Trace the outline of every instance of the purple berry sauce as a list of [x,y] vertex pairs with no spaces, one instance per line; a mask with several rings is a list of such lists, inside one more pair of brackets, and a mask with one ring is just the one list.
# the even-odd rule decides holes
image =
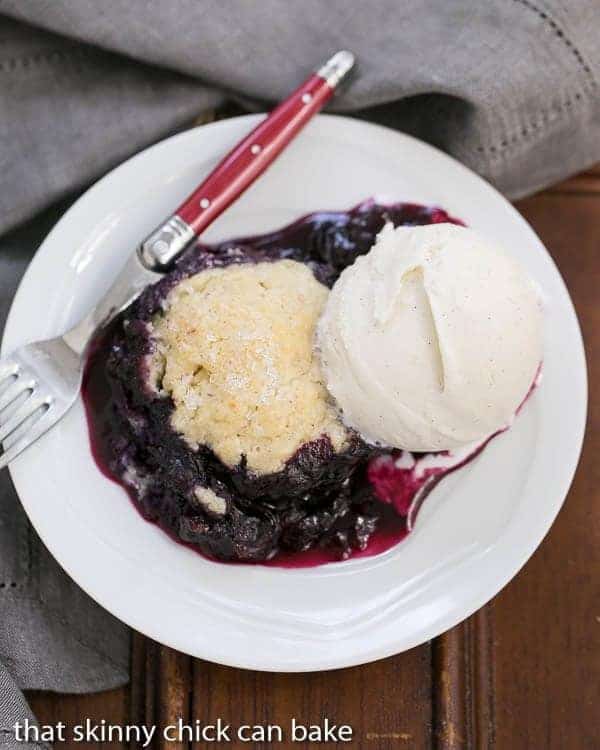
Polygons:
[[[393,547],[408,534],[424,497],[442,477],[467,462],[485,446],[463,455],[386,452],[368,445],[354,434],[343,454],[335,453],[327,436],[302,446],[286,463],[283,470],[267,476],[253,476],[242,462],[234,469],[223,464],[207,445],[194,452],[170,426],[173,403],[169,397],[157,398],[148,392],[146,364],[151,345],[147,325],[177,282],[207,268],[288,258],[308,264],[318,280],[331,287],[343,269],[369,250],[385,222],[409,226],[448,222],[463,224],[441,209],[406,203],[380,205],[369,199],[348,212],[315,212],[273,233],[208,245],[197,243],[180,259],[174,270],[148,289],[99,336],[92,347],[86,369],[83,392],[93,454],[101,472],[124,488],[143,517],[159,526],[175,540],[214,560],[286,567],[307,567],[346,559],[379,554]],[[217,516],[193,501],[193,492],[196,487],[208,488],[226,501],[227,512]]]

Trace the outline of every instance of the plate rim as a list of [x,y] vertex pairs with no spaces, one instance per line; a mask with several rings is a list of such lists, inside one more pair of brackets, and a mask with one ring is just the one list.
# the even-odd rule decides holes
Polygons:
[[[283,666],[276,660],[260,659],[256,661],[251,657],[244,661],[219,658],[208,649],[201,653],[193,651],[179,638],[154,631],[145,620],[142,626],[131,616],[125,617],[96,596],[89,585],[82,583],[70,564],[63,562],[61,553],[53,551],[57,545],[47,540],[26,508],[28,517],[42,541],[69,576],[99,604],[127,624],[146,633],[155,640],[198,657],[229,666],[266,671],[293,672],[317,671],[363,664],[398,653],[425,642],[461,622],[499,593],[519,571],[539,546],[550,529],[568,494],[581,454],[585,432],[588,403],[588,384],[585,351],[581,329],[571,297],[553,258],[523,216],[489,183],[456,159],[419,139],[383,126],[337,115],[319,115],[317,119],[334,119],[352,127],[377,129],[417,144],[431,150],[437,158],[441,157],[468,173],[499,198],[528,231],[533,233],[544,250],[563,288],[578,335],[577,342],[582,368],[578,373],[582,380],[581,409],[578,434],[575,441],[572,464],[564,474],[563,487],[556,495],[561,497],[553,513],[548,516],[543,531],[523,547],[516,563],[509,566],[510,571],[498,577],[501,583],[492,587],[488,585],[471,597],[472,606],[464,608],[454,617],[446,617],[441,631],[435,625],[426,637],[421,632],[414,642],[404,641],[400,649],[392,644],[387,648],[366,649],[355,659],[320,659],[318,663],[297,667]],[[18,309],[31,277],[35,275],[38,263],[42,262],[44,248],[69,220],[72,209],[84,199],[90,200],[98,186],[111,181],[115,173],[142,158],[147,152],[186,137],[199,130],[235,128],[243,124],[253,125],[263,118],[265,114],[249,114],[196,127],[166,138],[135,154],[106,174],[83,193],[61,217],[44,239],[22,278],[11,304],[4,331],[2,346],[4,351],[7,333],[17,326]],[[10,472],[17,493],[21,499],[17,473],[11,465]]]

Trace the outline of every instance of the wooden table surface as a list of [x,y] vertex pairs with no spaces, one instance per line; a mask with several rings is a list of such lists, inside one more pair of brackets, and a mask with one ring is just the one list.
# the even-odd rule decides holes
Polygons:
[[[521,572],[492,602],[453,630],[413,650],[366,666],[324,673],[293,675],[250,672],[222,667],[182,655],[135,634],[132,649],[132,682],[129,688],[88,696],[66,696],[38,693],[28,694],[30,702],[41,723],[78,723],[88,718],[116,723],[168,724],[180,717],[206,721],[221,716],[225,721],[289,725],[292,715],[305,724],[317,724],[325,715],[338,724],[349,723],[355,731],[350,747],[379,748],[491,748],[499,750],[577,750],[600,748],[600,458],[600,394],[591,388],[587,437],[576,477],[564,507],[546,539]],[[582,324],[591,384],[600,367],[600,173],[599,167],[516,204],[553,256],[569,288]],[[154,747],[197,748],[211,745],[158,743]],[[285,742],[274,747],[293,746]],[[107,748],[124,747],[108,743]]]

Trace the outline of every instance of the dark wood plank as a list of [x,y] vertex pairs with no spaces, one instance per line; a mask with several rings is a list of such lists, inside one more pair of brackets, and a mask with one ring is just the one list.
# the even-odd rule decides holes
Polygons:
[[547,538],[520,574],[498,597],[495,603],[495,688],[498,748],[535,747],[563,749],[600,748],[600,619],[600,516],[598,512],[600,497],[600,395],[594,386],[600,372],[600,196],[568,196],[541,195],[518,203],[518,207],[532,224],[552,254],[571,292],[583,328],[591,384],[588,429],[582,458],[567,501]]
[[147,723],[146,710],[146,682],[145,678],[146,670],[146,637],[134,631],[132,635],[131,670],[131,675],[129,697],[129,719],[132,723],[139,724]]
[[191,657],[159,644],[135,632],[132,649],[131,718],[132,723],[158,727],[152,747],[156,750],[167,748],[174,750],[183,750],[189,747],[189,742],[166,741],[163,733],[165,728],[175,724],[179,719],[189,724],[190,715],[192,680]]
[[[431,742],[431,652],[428,644],[398,656],[363,666],[344,670],[305,674],[278,674],[245,671],[223,667],[198,660],[194,661],[194,692],[193,713],[196,718],[207,720],[220,716],[233,724],[278,724],[287,729],[293,716],[302,724],[317,724],[327,717],[336,724],[349,724],[354,730],[352,747],[386,748],[428,748]],[[308,743],[291,743],[288,731],[285,741],[276,747],[308,748]],[[248,743],[232,742],[231,747],[248,747]],[[199,743],[194,746],[195,750],[209,745]],[[257,743],[254,747],[270,747],[264,743]]]
[[435,640],[433,647],[433,689],[434,747],[440,750],[454,750],[458,748],[489,748],[494,746],[495,736],[495,709],[493,689],[493,609],[490,604],[464,622]]
[[[186,655],[165,647],[160,647],[158,660],[159,668],[159,705],[157,715],[157,723],[159,727],[163,728],[175,724],[180,718],[183,722],[190,723],[192,660]],[[172,750],[182,750],[190,746],[186,740],[179,742],[171,740],[167,741],[162,736],[156,746],[158,748],[172,748]]]

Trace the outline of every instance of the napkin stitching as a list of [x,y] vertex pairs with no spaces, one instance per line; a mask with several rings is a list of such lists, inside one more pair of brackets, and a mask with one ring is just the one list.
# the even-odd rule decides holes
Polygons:
[[554,19],[550,16],[548,12],[539,8],[530,0],[512,0],[515,2],[533,11],[549,26],[556,37],[559,38],[569,51],[573,54],[580,66],[586,74],[594,88],[597,84],[592,70],[580,51]]
[[[581,92],[577,91],[561,103],[552,105],[549,109],[541,109],[537,118],[524,123],[519,131],[510,136],[506,135],[503,139],[495,144],[475,147],[478,153],[488,153],[501,156],[503,151],[522,142],[536,131],[540,131],[552,122],[555,122],[565,115],[571,109],[582,105],[584,100]],[[582,84],[583,91],[588,95],[599,86],[591,68],[580,51],[553,18],[546,11],[539,8],[529,0],[512,0],[516,3],[536,13],[550,28],[552,32],[574,56],[579,66],[585,74],[588,80]],[[558,115],[553,118],[552,113]]]
[[[101,650],[100,647],[83,640],[84,636],[76,632],[76,624],[68,621],[60,611],[52,606],[44,597],[43,591],[39,591],[39,580],[36,583],[37,592],[29,594],[28,598],[33,602],[37,602],[44,610],[52,615],[60,625],[68,629],[70,637],[80,645],[96,654],[121,672],[125,669],[123,665],[119,663]],[[27,551],[26,557],[28,570],[27,573],[31,574],[32,566],[36,564],[32,560],[32,546],[34,539],[34,534],[32,524],[28,523],[26,539]],[[16,582],[5,583],[0,582],[0,594],[3,590],[7,591],[19,588]]]
[[[556,104],[550,109],[540,109],[538,118],[524,123],[520,131],[510,136],[505,136],[501,141],[489,146],[480,146],[476,147],[477,152],[481,153],[488,152],[494,153],[503,150],[520,142],[536,131],[540,130],[552,122],[555,122],[565,115],[570,108],[580,106],[583,102],[583,97],[580,92],[576,92],[573,97],[567,99],[561,104]],[[552,118],[552,112],[554,112],[559,116]]]

